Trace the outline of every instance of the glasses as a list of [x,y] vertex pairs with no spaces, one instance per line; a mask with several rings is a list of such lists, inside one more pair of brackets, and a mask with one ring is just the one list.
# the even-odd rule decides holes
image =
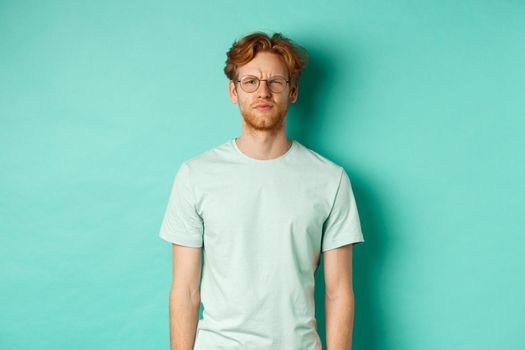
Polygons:
[[240,85],[243,90],[248,93],[252,93],[258,89],[261,81],[265,81],[270,90],[274,93],[279,93],[283,91],[290,80],[286,80],[285,78],[281,77],[277,77],[270,79],[260,79],[254,76],[248,75],[237,81],[240,82]]

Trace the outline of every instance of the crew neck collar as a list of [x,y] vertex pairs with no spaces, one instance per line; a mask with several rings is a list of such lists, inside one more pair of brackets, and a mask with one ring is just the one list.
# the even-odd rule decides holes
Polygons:
[[297,146],[295,140],[290,140],[292,141],[292,145],[290,147],[286,152],[279,156],[275,158],[269,159],[259,159],[253,158],[247,155],[239,149],[239,148],[236,141],[236,137],[230,139],[230,142],[233,147],[239,155],[240,155],[245,159],[252,162],[257,163],[262,163],[266,164],[278,162],[283,160],[291,154]]

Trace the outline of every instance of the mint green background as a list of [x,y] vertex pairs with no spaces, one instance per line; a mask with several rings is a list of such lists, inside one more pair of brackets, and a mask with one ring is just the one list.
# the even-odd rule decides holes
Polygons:
[[[522,154],[525,147],[525,3],[521,1],[339,1],[193,2],[157,1],[0,1],[0,287],[0,349],[168,349],[168,294],[171,281],[171,247],[157,237],[173,178],[180,162],[239,135],[241,122],[238,107],[229,101],[223,67],[227,50],[234,40],[255,30],[282,32],[310,50],[311,61],[301,82],[298,104],[290,106],[288,135],[345,167],[353,183],[366,242],[354,249],[354,286],[356,301],[354,349],[368,350],[475,349],[525,349],[525,219],[525,167]],[[316,296],[320,335],[324,338],[323,276],[319,272]]]

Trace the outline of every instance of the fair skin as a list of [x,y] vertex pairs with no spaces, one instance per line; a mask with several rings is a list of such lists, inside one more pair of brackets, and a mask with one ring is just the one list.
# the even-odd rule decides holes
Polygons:
[[193,350],[198,322],[198,316],[200,304],[200,293],[199,284],[201,269],[201,248],[188,247],[176,244],[172,244],[172,284],[169,296],[170,343],[170,350]]
[[[240,150],[250,157],[263,160],[275,158],[285,153],[291,146],[292,142],[287,138],[286,129],[286,115],[289,103],[295,103],[298,95],[298,87],[287,84],[285,90],[279,93],[273,93],[264,81],[260,83],[259,87],[255,92],[247,93],[237,84],[230,80],[228,87],[231,102],[238,104],[242,118],[242,127],[241,136],[236,139],[237,145]],[[240,79],[246,75],[252,75],[262,79],[269,79],[274,76],[288,77],[288,70],[283,60],[278,55],[267,52],[259,52],[250,62],[238,68],[237,75]],[[272,104],[270,109],[260,109],[255,106],[262,103]]]
[[328,350],[351,350],[354,319],[354,295],[352,281],[352,250],[353,244],[349,244],[341,247],[329,250],[323,253],[323,266],[325,282],[325,318],[326,342]]
[[[249,157],[264,160],[276,158],[283,154],[292,146],[286,134],[286,116],[289,103],[295,103],[298,95],[298,88],[289,84],[281,93],[273,93],[263,80],[257,90],[251,93],[244,91],[231,80],[228,86],[230,101],[239,105],[242,118],[242,134],[236,140],[238,148]],[[201,248],[193,248],[173,244],[173,279],[170,294],[170,336],[171,350],[192,350],[196,334],[200,297],[199,283],[201,271]],[[325,309],[327,350],[346,350],[351,349],[354,310],[354,296],[352,286],[352,243],[323,253],[325,282]],[[285,63],[278,55],[267,52],[260,52],[250,62],[238,68],[238,77],[242,78],[245,74],[253,75],[261,79],[269,79],[275,76],[288,77],[288,71]],[[271,104],[270,108],[256,108],[261,103]]]

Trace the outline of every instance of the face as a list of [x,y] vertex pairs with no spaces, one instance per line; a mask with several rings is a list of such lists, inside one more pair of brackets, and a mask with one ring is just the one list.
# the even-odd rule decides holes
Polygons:
[[[288,107],[288,102],[295,103],[298,93],[297,86],[290,86],[289,82],[281,93],[275,93],[271,91],[265,81],[261,81],[257,90],[250,93],[246,92],[241,88],[240,83],[236,83],[229,81],[229,91],[231,102],[239,104],[240,111],[244,121],[248,126],[256,130],[263,130],[268,131],[277,130],[283,127]],[[277,54],[266,52],[259,52],[250,62],[238,68],[238,79],[242,79],[244,75],[252,75],[260,79],[270,79],[276,76],[281,76],[288,80],[288,71],[286,65],[281,57]],[[270,106],[265,108],[257,107],[258,104],[269,104]]]

